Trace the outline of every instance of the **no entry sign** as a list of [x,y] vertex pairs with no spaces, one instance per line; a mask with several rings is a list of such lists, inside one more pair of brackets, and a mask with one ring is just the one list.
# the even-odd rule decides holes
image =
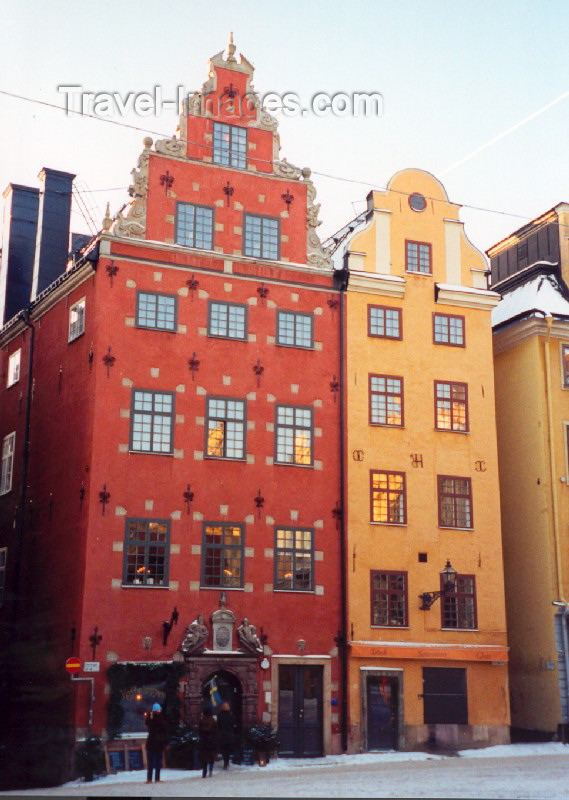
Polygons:
[[77,657],[71,657],[66,660],[65,667],[68,673],[73,674],[77,673],[81,667],[81,663]]

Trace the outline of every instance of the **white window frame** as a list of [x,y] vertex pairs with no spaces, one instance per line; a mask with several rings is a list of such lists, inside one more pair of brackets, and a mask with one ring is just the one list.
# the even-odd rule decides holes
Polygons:
[[69,312],[69,324],[68,341],[70,342],[76,339],[84,333],[85,329],[86,298],[84,297],[78,301],[71,305]]
[[20,380],[21,351],[20,347],[9,356],[8,365],[7,387],[9,388]]
[[0,495],[8,493],[12,488],[13,469],[15,446],[15,441],[16,433],[14,431],[3,438],[1,467],[0,474]]

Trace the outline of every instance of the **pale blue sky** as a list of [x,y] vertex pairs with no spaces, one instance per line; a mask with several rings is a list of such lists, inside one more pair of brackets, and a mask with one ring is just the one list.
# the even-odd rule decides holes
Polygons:
[[[279,117],[283,157],[318,172],[364,181],[352,184],[314,175],[321,208],[322,236],[333,232],[361,210],[369,187],[384,186],[395,171],[410,166],[427,169],[442,179],[453,201],[523,216],[519,217],[464,209],[463,214],[471,240],[483,250],[531,218],[569,197],[569,96],[446,174],[449,167],[568,91],[569,4],[567,0],[468,2],[445,0],[362,0],[356,3],[287,0],[278,4],[253,0],[206,2],[143,0],[133,2],[39,0],[17,3],[3,1],[0,37],[0,89],[59,104],[58,84],[81,84],[92,91],[146,91],[161,83],[166,96],[173,96],[177,83],[196,90],[205,79],[207,58],[224,48],[231,29],[238,48],[256,67],[255,86],[261,93],[295,91],[304,102],[317,92],[379,91],[384,96],[385,112],[381,118]],[[126,186],[140,150],[143,133],[88,119],[67,118],[64,114],[0,95],[0,192],[10,182],[37,185],[37,172],[45,166],[77,173],[79,184],[95,190]],[[178,115],[171,109],[157,118],[128,116],[125,121],[172,135]],[[115,211],[126,198],[126,191],[95,192],[99,225],[107,199]],[[73,229],[86,230],[82,217],[74,214]]]

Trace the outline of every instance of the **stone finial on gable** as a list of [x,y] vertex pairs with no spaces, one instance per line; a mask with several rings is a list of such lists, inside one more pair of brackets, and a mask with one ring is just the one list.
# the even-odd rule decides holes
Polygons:
[[233,32],[230,32],[228,44],[226,50],[226,62],[236,62],[235,54],[236,48],[233,39]]

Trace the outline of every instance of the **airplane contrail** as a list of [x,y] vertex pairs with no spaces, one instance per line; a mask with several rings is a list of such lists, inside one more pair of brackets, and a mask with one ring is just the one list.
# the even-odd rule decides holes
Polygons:
[[487,142],[477,148],[469,154],[439,173],[441,177],[447,174],[457,167],[468,161],[472,158],[498,141],[504,138],[511,133],[542,114],[569,96],[569,90],[555,99],[506,130],[497,135]]

